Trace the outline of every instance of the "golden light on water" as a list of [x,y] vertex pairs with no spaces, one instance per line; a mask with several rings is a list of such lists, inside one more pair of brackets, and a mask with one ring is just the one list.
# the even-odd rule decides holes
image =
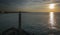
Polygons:
[[54,13],[55,12],[50,12],[49,17],[50,28],[52,29],[56,29],[55,24]]
[[50,12],[50,21],[52,27],[54,24],[54,13],[52,12]]
[[55,8],[55,4],[49,4],[49,7],[50,9],[54,9]]

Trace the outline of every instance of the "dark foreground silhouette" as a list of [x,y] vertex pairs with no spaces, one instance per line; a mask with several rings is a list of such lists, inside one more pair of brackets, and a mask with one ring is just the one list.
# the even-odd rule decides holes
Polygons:
[[31,35],[29,33],[23,30],[21,31],[23,32],[19,33],[19,30],[13,27],[11,28],[6,30],[2,32],[2,35],[20,35],[18,34],[23,35]]
[[[22,29],[20,33],[19,30],[13,27],[11,28],[10,28],[2,32],[2,34],[0,32],[0,35],[30,35],[34,35],[34,33],[30,34],[30,33],[25,31],[25,30]],[[60,31],[50,30],[47,32],[39,34],[42,35],[50,35],[48,34],[53,35],[53,34],[56,35],[60,35]]]

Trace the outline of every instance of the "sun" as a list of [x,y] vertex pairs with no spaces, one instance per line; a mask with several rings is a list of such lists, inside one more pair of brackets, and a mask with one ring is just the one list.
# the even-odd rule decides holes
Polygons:
[[54,9],[55,8],[55,4],[49,4],[49,7],[50,9]]

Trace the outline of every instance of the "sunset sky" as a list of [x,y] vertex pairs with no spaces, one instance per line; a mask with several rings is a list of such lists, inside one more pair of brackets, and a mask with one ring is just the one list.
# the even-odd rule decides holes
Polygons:
[[[0,0],[0,10],[5,11],[22,11],[35,12],[39,12],[42,11],[40,12],[50,11],[48,7],[50,2],[50,0]],[[47,3],[47,4],[46,5],[46,3]]]

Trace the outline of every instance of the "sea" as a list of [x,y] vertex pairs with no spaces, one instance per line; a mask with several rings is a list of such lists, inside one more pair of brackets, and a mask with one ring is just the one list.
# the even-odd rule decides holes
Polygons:
[[[59,28],[60,30],[60,12],[31,12],[29,13],[21,13],[21,22],[22,26],[21,24],[22,29],[23,29],[28,32],[35,35],[53,35],[57,35],[58,30],[59,31],[58,35],[60,32]],[[55,34],[55,33],[56,33],[57,34]]]
[[[21,13],[21,28],[32,35],[32,34],[37,35],[59,35],[60,33],[60,12],[27,12],[25,13]],[[4,13],[0,14],[0,32],[2,32],[9,28],[13,27],[18,28],[19,24],[19,13],[5,13],[3,14]]]

